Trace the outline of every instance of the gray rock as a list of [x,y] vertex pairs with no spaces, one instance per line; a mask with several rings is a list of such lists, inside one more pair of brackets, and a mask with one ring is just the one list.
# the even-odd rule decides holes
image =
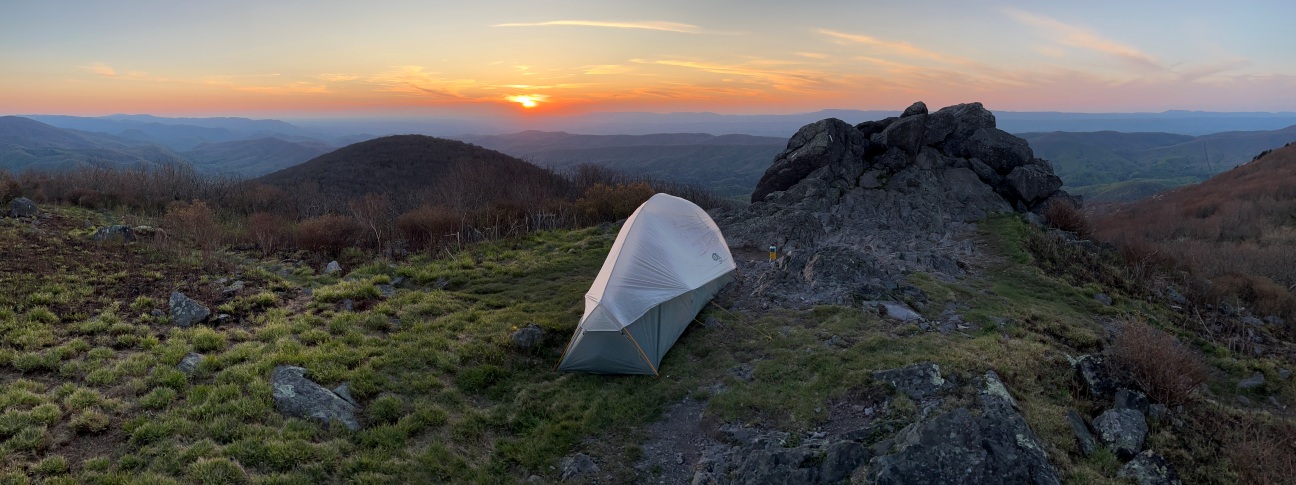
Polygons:
[[177,369],[186,374],[193,374],[197,369],[204,357],[202,354],[190,352],[183,358],[177,366]]
[[1025,165],[1014,168],[1005,178],[1005,183],[1003,187],[1009,197],[1021,201],[1028,207],[1033,207],[1060,189],[1063,182],[1053,172],[1038,165]]
[[337,273],[342,271],[340,264],[336,261],[330,261],[326,266],[324,270],[324,274],[332,274]]
[[1099,399],[1106,399],[1114,395],[1117,389],[1117,385],[1106,366],[1102,356],[1094,355],[1086,355],[1078,358],[1075,366],[1078,376],[1092,397]]
[[1072,409],[1067,412],[1066,418],[1072,429],[1075,435],[1080,449],[1083,455],[1087,457],[1095,451],[1096,447],[1096,443],[1087,425],[1082,417]]
[[245,282],[241,280],[236,280],[228,286],[222,289],[222,295],[231,295],[236,294],[241,291],[245,288]]
[[1149,410],[1149,401],[1146,395],[1137,391],[1121,388],[1115,393],[1113,409],[1131,409],[1146,415]]
[[790,138],[786,150],[776,158],[755,188],[752,195],[752,201],[762,201],[770,193],[786,190],[816,170],[824,166],[845,164],[862,156],[869,142],[861,132],[852,126],[833,117],[804,126]]
[[874,379],[891,384],[899,391],[913,399],[919,400],[950,388],[949,382],[942,377],[939,366],[929,362],[911,365],[903,368],[878,371],[872,373]]
[[1257,372],[1247,378],[1242,380],[1238,384],[1239,389],[1250,389],[1265,385],[1265,378],[1263,373]]
[[130,226],[122,225],[111,225],[96,230],[90,237],[97,241],[117,240],[124,241],[132,241],[136,239],[134,231]]
[[1104,293],[1098,293],[1094,295],[1094,299],[1106,306],[1112,306],[1113,302],[1112,298],[1108,295]]
[[983,385],[978,414],[967,408],[960,408],[911,425],[900,432],[889,445],[881,444],[887,450],[870,461],[869,482],[882,485],[923,483],[940,484],[966,484],[1003,483],[1051,485],[1062,483],[1048,459],[1041,441],[1029,427],[1021,415],[1001,393]]
[[1146,450],[1124,465],[1118,472],[1118,478],[1131,479],[1139,485],[1183,485],[1177,473],[1169,463],[1164,458],[1150,450]]
[[344,382],[331,391],[352,405],[358,408],[359,404],[354,397],[350,394],[349,382]]
[[1187,298],[1183,295],[1173,287],[1166,287],[1166,295],[1172,303],[1179,305],[1183,305],[1187,304]]
[[375,285],[375,287],[379,293],[380,297],[385,299],[393,296],[395,292],[395,288],[391,285],[379,284],[380,285]]
[[1277,316],[1267,316],[1264,320],[1265,323],[1276,326],[1282,326],[1286,324],[1286,320],[1281,317]]
[[1241,317],[1240,321],[1245,324],[1255,326],[1263,326],[1265,322],[1253,316],[1248,315]]
[[172,323],[183,328],[186,328],[196,323],[202,322],[210,316],[211,312],[207,307],[178,291],[173,291],[169,298],[169,315]]
[[155,318],[160,317],[166,316],[166,313],[159,309],[154,309],[150,311],[150,315]]
[[306,369],[294,366],[278,366],[272,371],[271,384],[276,409],[286,416],[310,420],[326,425],[336,420],[353,432],[362,428],[356,416],[359,408],[335,393],[304,377]]
[[1128,459],[1141,451],[1148,432],[1148,427],[1143,414],[1136,410],[1128,409],[1112,409],[1101,414],[1094,420],[1093,425],[1099,441],[1123,459]]
[[831,444],[822,449],[806,445],[793,448],[778,448],[759,450],[749,453],[735,472],[732,483],[737,484],[762,485],[771,483],[804,484],[838,483],[849,478],[854,471],[868,461],[871,453],[862,445],[852,441],[840,441]]
[[589,456],[583,453],[579,453],[575,455],[563,458],[560,463],[560,467],[561,473],[560,478],[563,482],[575,479],[599,472],[600,468]]
[[345,311],[350,312],[354,311],[355,303],[352,299],[348,298],[343,300],[340,304],[341,309]]
[[524,350],[531,349],[541,344],[544,339],[544,329],[533,323],[525,326],[515,331],[511,336],[514,346],[519,349]]
[[1290,378],[1292,374],[1291,370],[1287,368],[1283,368],[1278,370],[1278,374],[1281,379],[1286,380]]
[[903,303],[891,302],[866,302],[866,305],[873,307],[883,316],[904,322],[921,321],[923,317]]
[[20,218],[35,217],[38,212],[38,207],[33,201],[25,197],[19,197],[10,201],[9,205],[8,216],[14,218]]
[[928,114],[928,107],[921,101],[919,101],[914,103],[903,111],[900,117],[903,118],[918,115],[924,115]]
[[1155,404],[1150,404],[1146,413],[1149,420],[1155,423],[1159,423],[1165,421],[1169,414],[1169,410],[1167,406],[1163,404],[1157,403]]

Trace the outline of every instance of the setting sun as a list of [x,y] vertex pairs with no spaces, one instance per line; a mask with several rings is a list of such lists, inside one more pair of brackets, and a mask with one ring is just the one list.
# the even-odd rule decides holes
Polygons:
[[541,95],[516,95],[506,97],[507,100],[513,102],[521,104],[525,108],[535,108],[540,102],[544,101],[547,96]]

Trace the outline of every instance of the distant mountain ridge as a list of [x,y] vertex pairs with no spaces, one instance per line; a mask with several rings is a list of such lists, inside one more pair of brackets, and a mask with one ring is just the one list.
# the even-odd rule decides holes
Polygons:
[[215,173],[232,174],[250,177],[257,177],[302,163],[332,150],[331,146],[322,143],[296,142],[285,140],[275,137],[269,137],[253,140],[239,140],[199,145],[193,149],[181,152],[180,155],[201,171]]
[[1173,187],[1199,182],[1250,160],[1258,153],[1296,141],[1296,124],[1279,130],[1226,132],[1195,137],[1166,133],[1072,132],[1024,133],[1020,136],[1028,141],[1038,156],[1050,160],[1068,188],[1095,201],[1125,201],[1139,199]]
[[179,155],[163,147],[136,144],[105,135],[62,129],[22,117],[6,116],[0,118],[0,169],[13,171],[36,170],[67,170],[85,167],[99,167],[132,168],[185,162]]

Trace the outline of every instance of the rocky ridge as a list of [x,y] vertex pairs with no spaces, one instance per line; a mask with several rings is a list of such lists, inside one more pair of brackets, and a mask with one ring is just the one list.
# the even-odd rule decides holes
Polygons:
[[979,103],[959,104],[931,113],[918,101],[897,117],[851,125],[834,117],[807,125],[797,132],[758,183],[748,209],[715,214],[731,246],[759,252],[776,245],[780,258],[772,268],[753,275],[744,293],[767,297],[782,305],[839,304],[894,298],[903,290],[903,275],[914,270],[945,276],[961,276],[975,253],[972,223],[994,214],[1014,211],[1038,215],[1056,200],[1080,203],[1064,191],[1049,162],[1035,157],[1026,141],[996,128],[994,115]]

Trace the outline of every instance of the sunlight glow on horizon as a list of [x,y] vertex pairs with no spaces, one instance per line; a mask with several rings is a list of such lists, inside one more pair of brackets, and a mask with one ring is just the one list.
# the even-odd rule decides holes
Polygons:
[[[1227,9],[1156,2],[1130,4],[1046,4],[1009,0],[999,6],[950,3],[932,18],[921,5],[813,4],[792,9],[780,3],[660,1],[649,4],[600,4],[556,0],[539,13],[520,1],[494,1],[452,8],[402,0],[373,5],[326,1],[327,7],[307,11],[271,2],[232,0],[232,4],[166,3],[127,16],[119,6],[76,0],[77,8],[33,2],[7,6],[0,25],[0,114],[75,114],[150,113],[185,116],[258,114],[279,116],[402,113],[435,116],[495,116],[526,111],[539,116],[621,111],[757,113],[796,113],[830,109],[899,109],[920,98],[933,107],[978,100],[991,108],[1015,111],[1296,111],[1296,58],[1290,57],[1284,20],[1296,13],[1296,3],[1248,0]],[[920,29],[900,19],[928,18]]]

